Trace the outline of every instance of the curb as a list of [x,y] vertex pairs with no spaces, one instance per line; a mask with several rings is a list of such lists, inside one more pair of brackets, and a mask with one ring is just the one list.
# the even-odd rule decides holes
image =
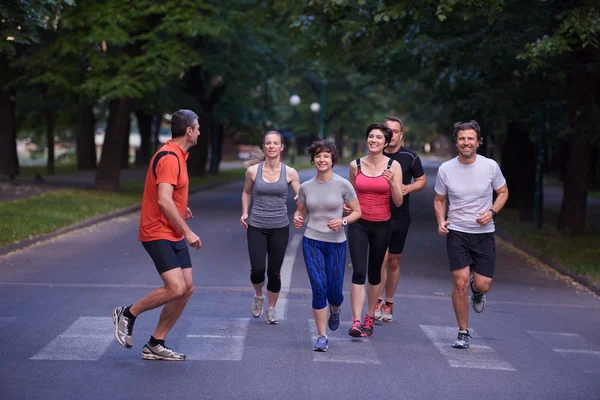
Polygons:
[[[110,213],[97,216],[88,219],[59,229],[59,230],[35,236],[31,238],[0,247],[0,257],[4,256],[8,254],[22,249],[54,238],[70,232],[91,226],[103,222],[139,211],[141,208],[141,204],[128,207]],[[242,179],[233,179],[229,181],[213,183],[193,188],[189,190],[189,195],[191,195],[241,180]]]
[[574,274],[570,272],[560,263],[551,257],[532,247],[521,242],[517,241],[505,232],[499,229],[496,229],[496,234],[503,240],[513,245],[528,254],[536,258],[560,274],[570,278],[587,288],[600,297],[600,285],[595,285],[586,277]]

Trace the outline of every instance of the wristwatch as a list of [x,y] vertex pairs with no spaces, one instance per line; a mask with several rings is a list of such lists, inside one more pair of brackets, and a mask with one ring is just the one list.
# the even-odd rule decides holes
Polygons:
[[494,220],[497,214],[497,212],[491,208],[489,210],[492,214]]
[[342,218],[342,222],[343,226],[346,226],[348,223],[346,218]]

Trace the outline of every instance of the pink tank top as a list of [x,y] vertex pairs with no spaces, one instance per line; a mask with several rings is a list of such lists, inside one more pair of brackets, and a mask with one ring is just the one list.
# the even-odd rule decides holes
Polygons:
[[[359,202],[362,214],[361,218],[367,221],[376,222],[387,221],[391,218],[390,207],[391,189],[386,179],[381,175],[377,177],[370,177],[363,174],[360,167],[360,159],[357,159],[358,172],[355,181],[355,188]],[[389,169],[393,160],[390,159],[388,166]]]

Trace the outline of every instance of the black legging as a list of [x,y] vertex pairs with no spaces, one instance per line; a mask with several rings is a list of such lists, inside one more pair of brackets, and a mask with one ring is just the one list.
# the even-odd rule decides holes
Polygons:
[[378,285],[381,281],[381,268],[389,242],[391,231],[391,227],[388,221],[377,222],[367,221],[362,218],[349,226],[348,231],[348,241],[350,254],[353,267],[352,283],[357,284],[364,285],[367,273],[367,260],[368,262],[368,280],[370,285]]
[[[268,280],[267,285],[267,290],[274,293],[280,293],[281,287],[280,272],[286,251],[289,237],[289,225],[282,228],[265,229],[249,226],[247,230],[247,236],[248,248],[251,266],[251,273],[250,277],[253,284],[259,284],[265,281],[265,268],[267,271]],[[268,266],[266,269],[266,260],[268,254]]]

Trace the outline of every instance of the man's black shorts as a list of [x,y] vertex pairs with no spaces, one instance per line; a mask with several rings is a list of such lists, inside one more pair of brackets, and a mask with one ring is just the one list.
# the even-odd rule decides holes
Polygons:
[[473,271],[485,277],[493,278],[494,273],[496,253],[495,248],[495,233],[488,233],[474,234],[450,230],[446,240],[447,253],[449,261],[450,270],[452,271],[464,268],[470,266]]
[[163,273],[176,268],[191,268],[192,266],[188,245],[185,238],[179,241],[159,240],[144,242],[141,243],[152,259],[159,274]]
[[390,254],[402,254],[407,236],[409,228],[411,222],[411,218],[409,215],[395,216],[393,215],[390,220],[391,231],[391,235],[388,250]]

